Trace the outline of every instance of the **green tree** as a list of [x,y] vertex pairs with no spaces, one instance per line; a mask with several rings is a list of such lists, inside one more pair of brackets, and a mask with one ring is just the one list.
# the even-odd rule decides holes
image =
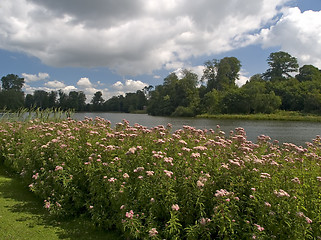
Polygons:
[[105,100],[102,97],[102,93],[101,91],[97,91],[92,98],[91,102],[93,106],[93,110],[96,111],[101,111],[102,109],[103,104]]
[[33,108],[34,106],[34,99],[32,94],[27,94],[25,98],[25,107],[29,109]]
[[2,84],[2,90],[0,93],[0,109],[16,110],[24,106],[24,92],[23,94],[22,89],[24,82],[24,78],[19,78],[19,76],[12,74],[8,74],[8,75],[1,78]]
[[35,92],[34,90],[33,98],[34,102],[34,106],[38,108],[45,109],[49,107],[49,96],[48,92],[47,92],[43,90],[36,90]]
[[59,97],[58,104],[59,108],[61,108],[63,110],[68,110],[68,95],[64,92],[61,90],[59,90],[58,93]]
[[51,108],[57,107],[57,95],[58,95],[56,91],[51,91],[48,96],[48,100],[49,104],[48,102],[48,107]]
[[0,109],[14,110],[18,110],[20,108],[24,107],[24,94],[22,91],[18,91],[13,89],[8,89],[10,90],[2,90],[0,93]]
[[295,76],[297,80],[301,82],[310,81],[321,81],[321,71],[317,68],[312,65],[305,65],[300,68],[299,69],[299,74],[298,74]]
[[321,113],[321,93],[317,90],[313,90],[313,91],[307,94],[304,101],[304,111],[306,112],[319,113],[317,114]]
[[24,84],[24,78],[20,78],[18,75],[12,74],[8,74],[8,75],[1,78],[2,84],[3,91],[4,90],[10,90],[23,91],[21,90]]
[[299,66],[296,58],[291,56],[289,53],[281,51],[277,52],[275,52],[270,54],[267,60],[268,64],[270,68],[263,74],[263,78],[266,80],[276,81],[278,80],[287,79],[291,77],[290,73],[295,72],[297,72]]
[[239,72],[241,67],[241,63],[237,58],[233,57],[226,57],[220,60],[214,59],[215,60],[205,62],[205,67],[203,72],[202,81],[203,82],[207,81],[207,90],[210,91],[214,89],[221,91],[223,91],[232,87],[236,87],[235,82],[239,77]]

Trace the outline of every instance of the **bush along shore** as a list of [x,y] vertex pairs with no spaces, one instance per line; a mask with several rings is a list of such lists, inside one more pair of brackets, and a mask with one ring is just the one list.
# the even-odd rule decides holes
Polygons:
[[256,143],[247,141],[246,134],[242,128],[238,128],[226,135],[219,129],[201,130],[188,126],[173,132],[170,125],[149,128],[136,124],[132,126],[125,120],[111,129],[109,121],[100,118],[77,121],[71,119],[55,121],[44,121],[37,119],[20,122],[0,121],[0,136],[1,164],[20,174],[31,191],[43,199],[44,208],[54,215],[87,216],[99,227],[106,229],[118,229],[126,239],[321,239],[321,140],[318,136],[304,147],[288,143],[280,145],[276,142],[271,142],[269,136],[259,136]]

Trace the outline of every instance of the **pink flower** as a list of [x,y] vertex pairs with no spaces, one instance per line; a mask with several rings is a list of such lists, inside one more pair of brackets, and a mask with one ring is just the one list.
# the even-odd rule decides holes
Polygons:
[[146,174],[149,176],[153,176],[154,175],[154,171],[146,171]]
[[113,177],[107,180],[110,182],[115,182],[117,179]]
[[265,206],[270,207],[271,207],[271,204],[269,202],[265,202]]
[[310,218],[306,217],[305,218],[306,222],[309,224],[313,223],[312,222],[312,220]]
[[39,176],[39,174],[37,172],[36,174],[31,177],[36,180]]
[[152,228],[149,232],[149,236],[152,237],[156,236],[158,234],[158,230],[157,232],[156,228]]
[[279,189],[279,191],[274,190],[274,194],[278,196],[276,197],[282,197],[287,196],[285,197],[290,197],[290,195],[285,191],[281,189]]
[[133,154],[135,153],[137,149],[135,148],[137,147],[131,147],[133,148],[129,148],[128,153],[127,151],[126,155]]
[[219,189],[221,190],[216,190],[215,196],[217,197],[221,197],[229,195],[230,193],[224,189]]
[[126,173],[124,173],[123,176],[123,178],[129,178],[129,175]]
[[259,231],[264,231],[264,227],[261,226],[257,224],[254,224],[257,228]]
[[120,210],[121,208],[121,210],[125,208],[125,205],[121,205]]
[[292,179],[291,182],[297,183],[300,184],[300,182],[299,178],[296,177]]
[[56,166],[55,171],[63,170],[63,167],[59,166]]
[[173,204],[171,208],[172,208],[173,211],[178,211],[180,209],[178,205],[179,204]]
[[164,172],[168,177],[172,177],[173,172],[166,170],[164,170]]
[[126,212],[125,216],[130,219],[132,219],[134,215],[134,214],[133,210],[128,211],[130,212]]
[[202,181],[198,180],[197,182],[197,186],[200,188],[201,188],[205,185],[204,184]]
[[48,209],[50,208],[50,202],[45,200],[44,203],[45,201],[45,208]]

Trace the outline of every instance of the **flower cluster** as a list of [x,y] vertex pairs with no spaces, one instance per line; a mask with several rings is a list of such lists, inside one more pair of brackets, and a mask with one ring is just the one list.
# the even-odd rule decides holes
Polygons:
[[67,119],[56,121],[35,120],[22,122],[0,122],[0,138],[1,164],[19,173],[31,190],[44,201],[44,206],[51,214],[69,215],[74,216],[86,213],[96,225],[108,228],[116,227],[124,234],[124,238],[135,239],[275,239],[317,239],[321,237],[320,223],[321,207],[320,193],[321,171],[321,138],[318,137],[304,147],[288,143],[280,145],[277,141],[271,142],[268,136],[260,136],[255,143],[247,140],[244,129],[237,128],[226,137],[218,125],[216,129],[203,130],[188,126],[173,132],[170,127],[158,126],[150,129],[138,124],[132,126],[125,120],[112,128],[109,121],[99,118],[93,119],[87,118],[82,121]]

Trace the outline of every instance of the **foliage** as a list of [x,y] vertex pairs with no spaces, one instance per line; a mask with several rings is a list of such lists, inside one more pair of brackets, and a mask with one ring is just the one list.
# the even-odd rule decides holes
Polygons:
[[263,75],[263,77],[267,80],[281,80],[285,78],[289,78],[291,77],[290,73],[295,72],[297,72],[299,66],[296,58],[292,56],[288,53],[287,52],[279,51],[280,52],[275,52],[270,54],[268,58],[268,64],[270,67]]
[[163,85],[156,86],[155,91],[152,91],[150,97],[147,112],[152,115],[160,115],[189,116],[196,116],[200,100],[198,91],[197,87],[198,81],[198,76],[194,73],[188,70],[184,69],[182,72],[182,77],[180,78],[174,73],[172,73],[165,78]]
[[24,78],[19,78],[19,76],[14,74],[8,74],[8,75],[1,78],[2,86],[3,90],[8,90],[21,91],[22,88],[24,84]]
[[220,60],[214,59],[215,60],[205,62],[205,67],[202,78],[202,81],[207,81],[207,86],[209,92],[213,89],[220,90],[227,90],[228,88],[235,87],[235,82],[238,78],[241,65],[240,61],[237,58],[233,57],[226,57]]
[[320,166],[321,140],[319,136],[305,147],[287,143],[281,146],[266,136],[259,136],[257,143],[247,141],[246,134],[242,128],[238,128],[227,137],[218,127],[214,130],[202,130],[187,126],[172,133],[170,127],[158,126],[150,129],[137,124],[130,126],[126,120],[112,128],[107,120],[98,118],[79,121],[70,119],[56,122],[35,120],[20,122],[1,121],[0,134],[1,163],[20,174],[33,192],[44,200],[44,206],[50,213],[60,215],[86,215],[98,226],[108,229],[116,228],[123,232],[124,238],[133,239],[265,239],[316,239],[321,237],[321,187],[321,171]]

